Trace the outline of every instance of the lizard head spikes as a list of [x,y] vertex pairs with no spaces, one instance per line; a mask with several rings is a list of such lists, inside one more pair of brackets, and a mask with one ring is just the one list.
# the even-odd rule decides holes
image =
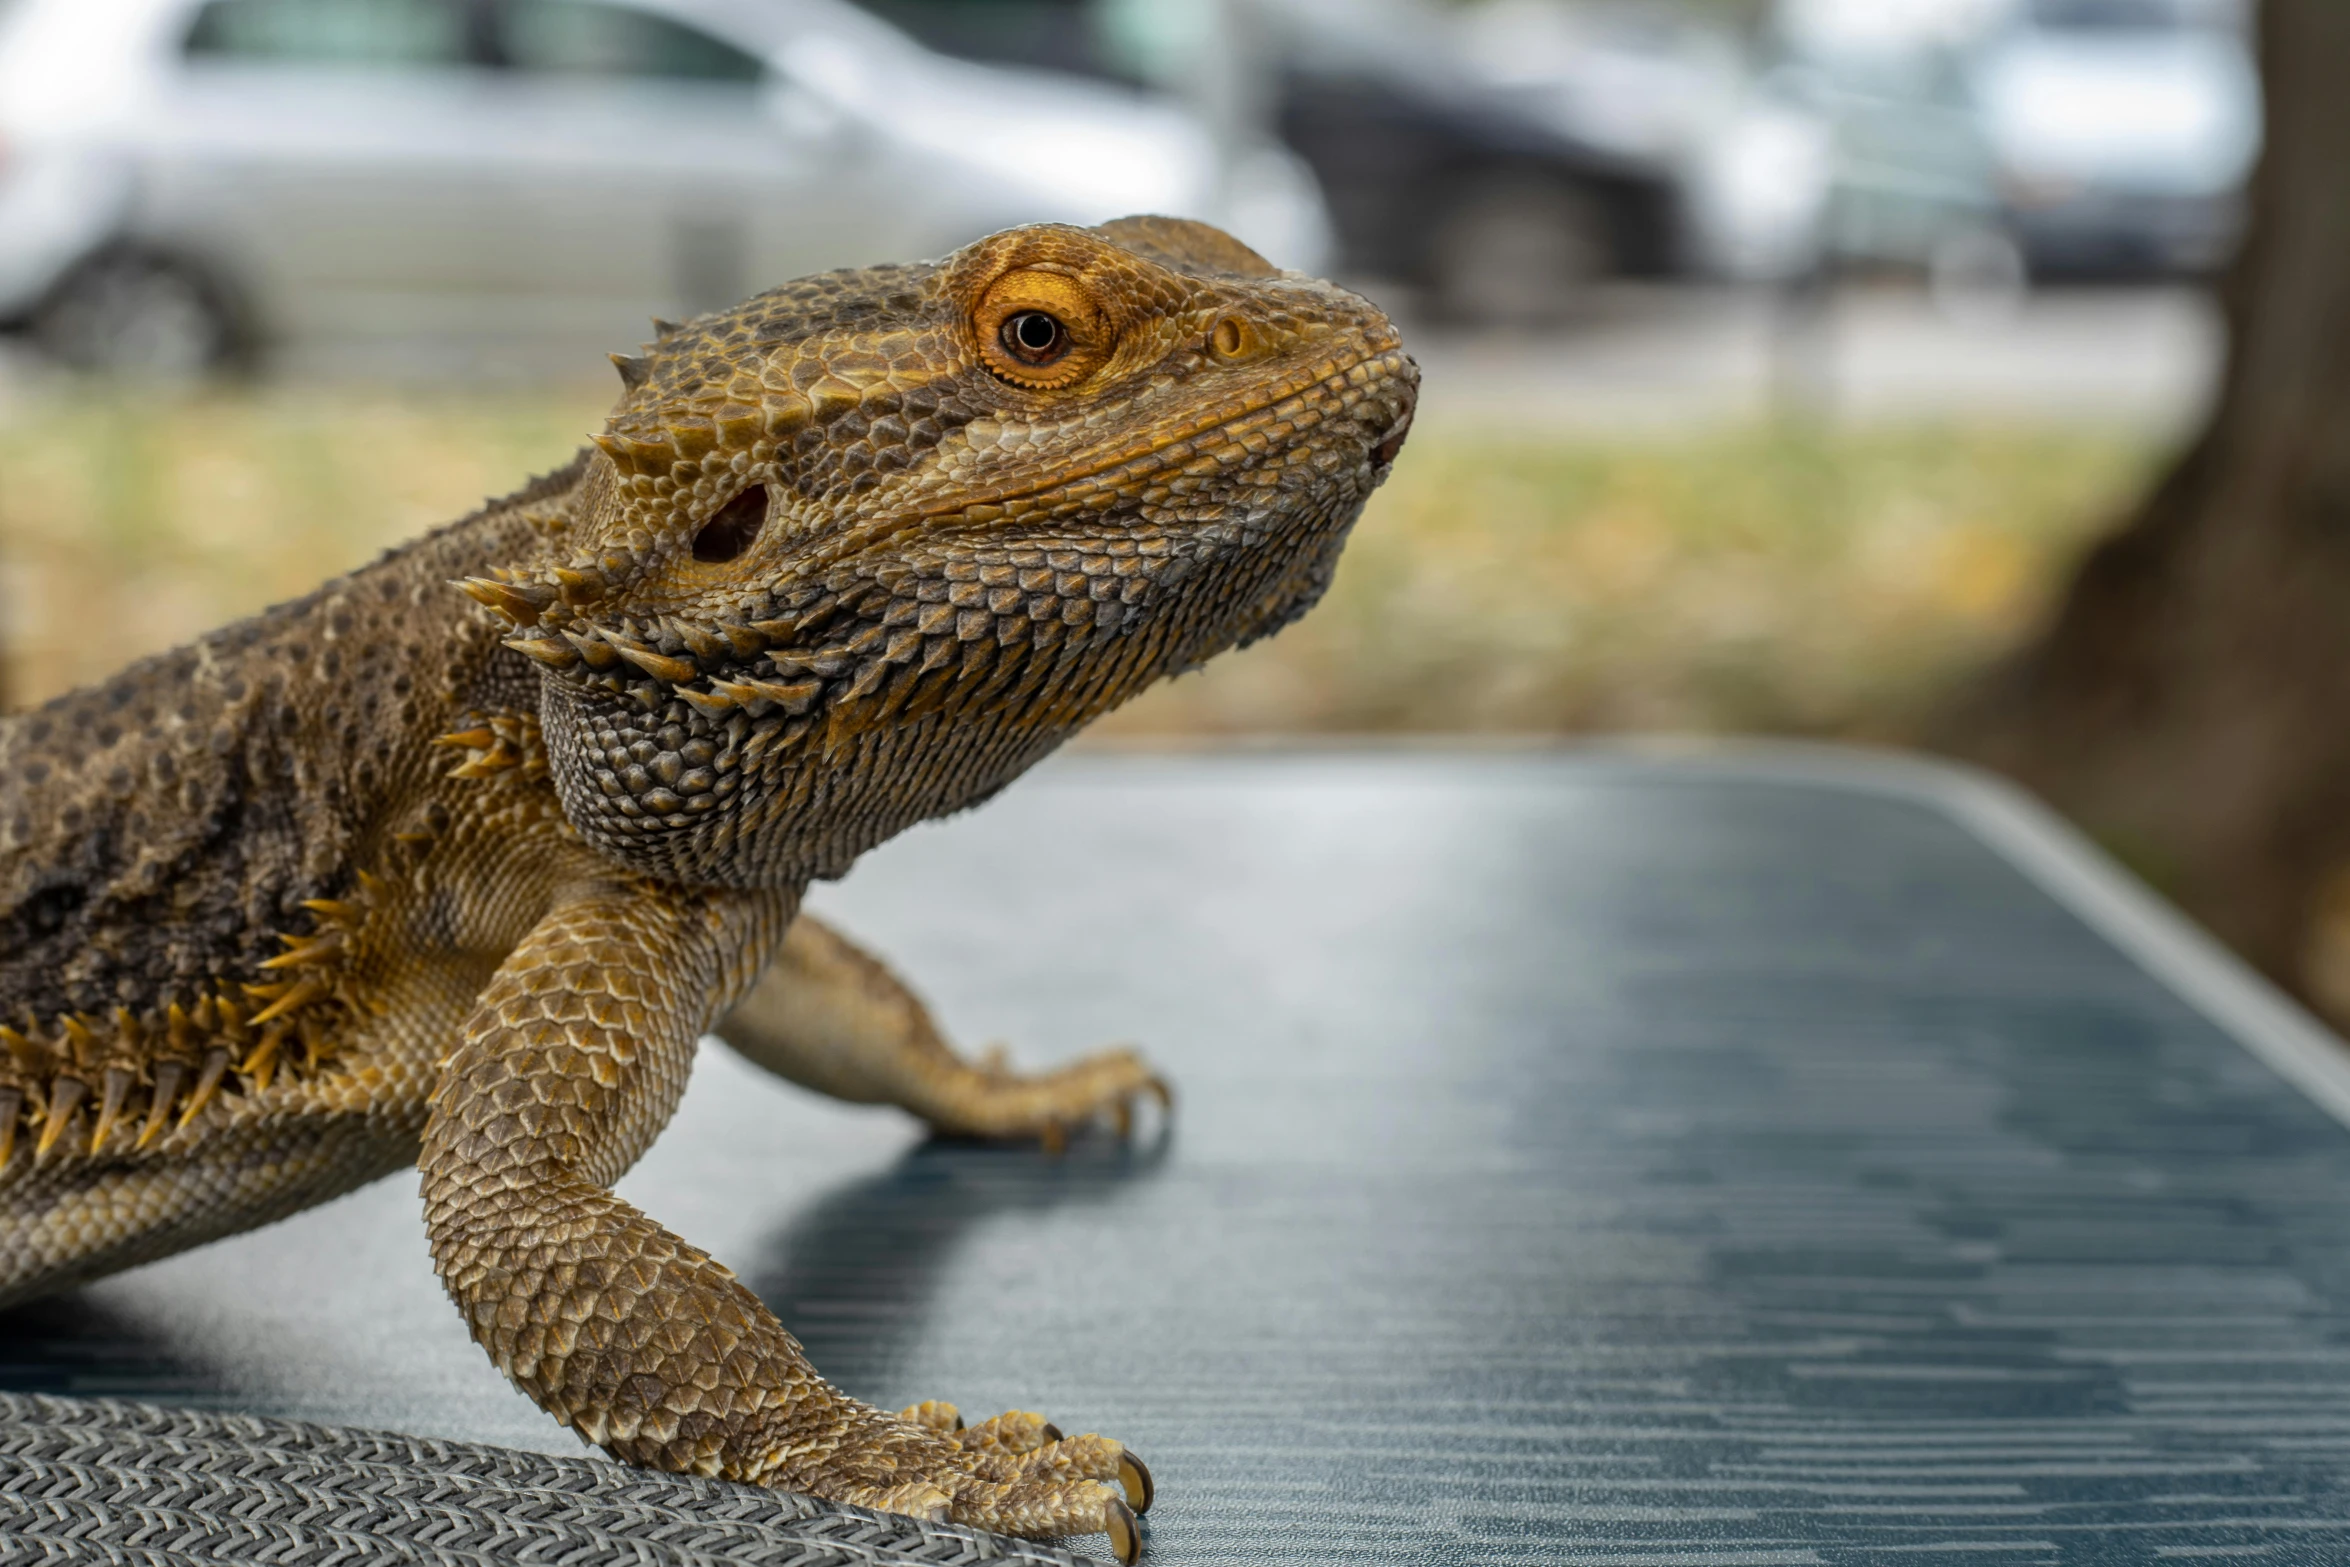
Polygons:
[[540,676],[547,757],[568,816],[596,846],[636,869],[746,886],[831,873],[909,822],[982,799],[1084,722],[1160,678],[1278,628],[1317,600],[1354,518],[1395,457],[1414,410],[1418,373],[1384,315],[1354,294],[1271,265],[1220,231],[1177,219],[1129,218],[1091,230],[1049,225],[1006,231],[931,264],[823,274],[672,329],[620,364],[624,386],[548,554],[462,585],[501,619]]

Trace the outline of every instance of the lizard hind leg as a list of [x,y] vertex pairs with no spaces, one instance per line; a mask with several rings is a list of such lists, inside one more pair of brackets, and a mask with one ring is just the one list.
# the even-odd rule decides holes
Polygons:
[[1035,1139],[1056,1152],[1074,1128],[1104,1120],[1122,1136],[1131,1134],[1135,1105],[1147,1098],[1170,1110],[1173,1096],[1166,1082],[1135,1051],[1114,1048],[1032,1075],[1012,1070],[1000,1049],[974,1062],[951,1048],[919,999],[878,960],[814,918],[803,915],[793,923],[773,964],[717,1029],[726,1042],[752,1062],[804,1087],[851,1102],[896,1104],[946,1134],[999,1139]]

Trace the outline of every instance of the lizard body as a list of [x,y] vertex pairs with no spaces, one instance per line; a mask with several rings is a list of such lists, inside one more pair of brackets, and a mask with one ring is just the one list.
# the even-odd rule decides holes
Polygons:
[[0,725],[0,1303],[32,1298],[277,1217],[418,1164],[436,1267],[479,1343],[543,1407],[619,1457],[1036,1536],[1106,1530],[1131,1561],[1149,1472],[1117,1443],[1014,1412],[966,1431],[949,1405],[885,1414],[833,1390],[732,1274],[608,1192],[669,1118],[705,1030],[781,1075],[843,1098],[899,1104],[946,1131],[1042,1138],[1164,1087],[1131,1052],[1107,1052],[1034,1077],[960,1059],[886,969],[796,910],[802,889],[913,822],[977,803],[1109,706],[1309,608],[1409,424],[1418,375],[1383,316],[1352,294],[1272,267],[1212,228],[1135,218],[1099,228],[1009,230],[937,262],[807,278],[663,334],[620,368],[625,390],[601,434],[566,468],[305,597]]

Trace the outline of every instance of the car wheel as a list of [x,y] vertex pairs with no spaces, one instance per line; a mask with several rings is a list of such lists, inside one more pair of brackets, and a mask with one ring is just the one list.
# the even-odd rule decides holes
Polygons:
[[33,322],[33,339],[47,354],[71,366],[96,372],[162,380],[196,379],[232,368],[241,360],[243,345],[237,321],[216,288],[195,270],[166,257],[134,252],[111,252],[84,263],[66,278],[40,307]]
[[1612,250],[1605,216],[1593,198],[1555,179],[1521,178],[1487,182],[1474,188],[1444,214],[1431,241],[1429,276],[1434,305],[1448,319],[1483,325],[1520,326],[1554,322],[1569,312],[1589,285],[1609,270]]

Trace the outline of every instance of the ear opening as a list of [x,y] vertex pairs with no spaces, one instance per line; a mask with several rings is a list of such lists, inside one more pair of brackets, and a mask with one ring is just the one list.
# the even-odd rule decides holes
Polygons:
[[694,538],[692,552],[695,560],[707,563],[722,563],[738,558],[757,537],[767,518],[769,498],[765,485],[754,484],[740,492],[722,506],[702,527]]

